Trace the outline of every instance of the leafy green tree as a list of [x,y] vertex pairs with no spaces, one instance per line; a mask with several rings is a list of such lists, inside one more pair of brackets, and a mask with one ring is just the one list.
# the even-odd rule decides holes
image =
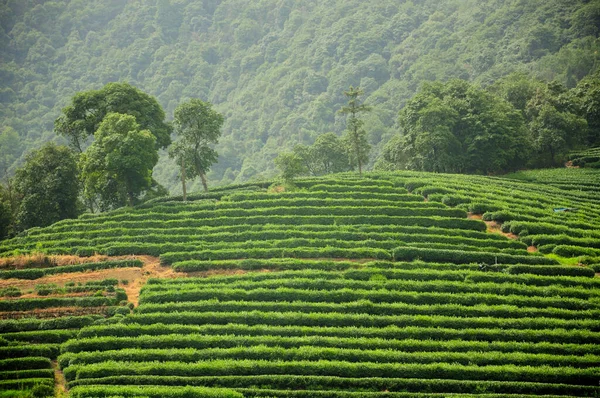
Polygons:
[[574,104],[576,108],[576,112],[587,120],[588,130],[587,144],[593,146],[600,145],[600,69],[594,74],[586,77],[580,81],[574,89],[568,94],[569,98]]
[[77,151],[81,153],[89,137],[94,134],[106,116],[111,113],[127,114],[133,116],[141,129],[150,131],[155,137],[157,148],[166,148],[171,142],[170,135],[172,131],[172,127],[164,121],[165,114],[162,108],[154,98],[127,83],[109,83],[99,90],[91,90],[77,93],[73,98],[71,104],[63,109],[61,114],[55,121],[55,132],[66,137]]
[[348,99],[348,105],[341,108],[339,113],[348,115],[346,132],[342,138],[342,141],[347,150],[349,155],[350,163],[353,167],[358,165],[359,174],[362,175],[362,167],[364,163],[368,162],[368,156],[371,149],[366,137],[366,133],[363,127],[364,123],[358,116],[360,113],[369,112],[372,108],[360,102],[358,98],[363,92],[359,87],[354,88],[350,86],[349,90],[343,93]]
[[19,229],[46,226],[63,219],[77,217],[80,212],[80,206],[78,200],[79,191],[78,172],[76,157],[72,150],[64,146],[58,146],[53,143],[48,143],[40,149],[29,154],[26,158],[25,163],[22,168],[17,169],[15,176],[15,190],[21,199],[16,217],[16,221]]
[[539,158],[536,166],[553,166],[563,159],[558,155],[563,155],[580,144],[584,142],[587,128],[587,124],[586,120],[572,113],[561,111],[550,103],[542,99],[539,103],[533,99],[528,106],[528,110],[531,120],[529,126],[534,146],[538,154]]
[[594,81],[591,77],[569,92],[562,84],[555,82],[546,83],[522,73],[514,73],[496,82],[490,89],[513,104],[518,111],[523,115],[528,133],[529,139],[533,146],[534,153],[529,162],[529,166],[538,167],[554,166],[559,164],[564,154],[587,141],[588,124],[582,115],[587,116],[594,127],[595,115],[599,113],[598,109],[594,110],[594,105],[600,98],[595,99]]
[[407,103],[400,113],[398,122],[402,131],[402,137],[396,139],[386,147],[385,155],[388,161],[401,161],[396,167],[438,172],[479,173],[495,173],[518,168],[524,163],[528,154],[529,143],[522,117],[511,104],[463,80],[452,80],[446,83],[425,83],[419,93]]
[[84,186],[84,195],[88,200],[99,201],[98,206],[103,210],[127,205],[131,206],[135,204],[141,194],[153,186],[152,171],[158,160],[158,153],[156,147],[156,138],[147,130],[142,130],[134,116],[117,113],[109,113],[100,124],[95,134],[95,140],[80,157],[81,176]]
[[318,136],[313,145],[296,145],[293,151],[297,156],[301,158],[304,166],[308,173],[315,176],[346,171],[350,168],[349,163],[348,154],[342,142],[335,133],[326,133]]
[[279,169],[281,173],[281,176],[285,182],[292,183],[295,178],[306,173],[307,170],[302,160],[296,153],[292,152],[281,152],[274,160],[275,164]]
[[176,159],[181,166],[180,170],[185,201],[186,193],[186,178],[200,177],[205,191],[208,191],[206,175],[212,164],[217,162],[218,153],[210,146],[217,143],[220,136],[224,119],[222,115],[212,109],[212,104],[198,99],[193,99],[181,104],[175,109],[174,116],[175,131],[179,138],[170,149],[170,156]]

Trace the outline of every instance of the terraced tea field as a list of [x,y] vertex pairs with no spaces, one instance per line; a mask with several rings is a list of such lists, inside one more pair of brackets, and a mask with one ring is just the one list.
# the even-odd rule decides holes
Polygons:
[[[600,183],[583,177],[580,184],[541,184],[547,173],[501,178],[404,172],[391,174],[341,175],[299,180],[297,190],[286,192],[266,190],[270,183],[231,188],[194,196],[184,204],[179,198],[159,199],[136,208],[66,220],[0,244],[2,256],[42,251],[53,255],[108,255],[105,261],[71,266],[83,276],[103,267],[138,266],[146,280],[148,263],[155,256],[170,274],[156,273],[144,284],[132,314],[127,306],[115,307],[107,288],[120,291],[114,284],[88,297],[84,292],[98,289],[98,282],[48,290],[51,296],[35,301],[67,299],[79,288],[83,300],[104,300],[102,314],[79,316],[46,327],[36,303],[36,319],[0,320],[5,358],[32,357],[31,366],[5,360],[2,369],[14,396],[33,396],[35,388],[53,385],[55,368],[64,372],[64,386],[72,397],[319,397],[597,397],[600,393],[600,279],[594,276],[600,254]],[[1,270],[0,275],[10,285],[69,271],[69,266]],[[18,342],[38,342],[11,336],[45,330],[63,336],[50,347],[24,346]],[[31,299],[4,298],[0,303],[15,310]],[[142,255],[145,263],[113,256]]]

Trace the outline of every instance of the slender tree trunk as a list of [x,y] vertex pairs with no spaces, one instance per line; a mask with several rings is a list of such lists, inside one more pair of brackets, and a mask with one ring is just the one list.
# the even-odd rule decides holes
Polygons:
[[181,178],[182,184],[183,198],[183,202],[186,202],[187,198],[186,183],[186,178],[185,161],[183,157],[181,159]]
[[208,192],[208,187],[205,174],[202,171],[200,174],[201,181],[205,191]]

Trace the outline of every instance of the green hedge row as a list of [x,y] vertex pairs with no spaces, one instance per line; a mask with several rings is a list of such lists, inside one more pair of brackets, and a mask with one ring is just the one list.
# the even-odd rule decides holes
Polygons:
[[393,194],[369,192],[324,192],[313,191],[309,192],[293,192],[271,193],[258,192],[254,193],[236,193],[223,197],[219,203],[219,206],[225,204],[225,202],[236,202],[255,201],[272,200],[315,199],[319,200],[326,199],[337,199],[360,200],[380,200],[396,202],[407,202],[424,203],[423,198],[417,195],[405,193],[393,193]]
[[42,369],[16,370],[12,371],[0,371],[0,380],[12,380],[37,379],[44,378],[54,380],[54,369],[44,368]]
[[[196,233],[188,235],[175,235],[166,233],[147,235],[143,237],[144,243],[175,243],[202,244],[215,243],[225,245],[229,242],[244,243],[251,244],[251,242],[266,241],[285,241],[295,239],[361,241],[400,241],[408,243],[445,243],[455,245],[466,245],[478,247],[492,247],[504,249],[512,248],[525,250],[527,246],[522,242],[514,240],[497,240],[489,239],[484,235],[476,238],[451,235],[412,233],[408,234],[367,232],[343,230],[313,231],[272,229],[271,230],[236,232],[205,233],[201,234]],[[109,244],[115,241],[114,237],[108,236],[107,237],[91,239],[85,243],[97,246]],[[138,242],[142,239],[138,236],[122,236],[118,242]],[[57,247],[67,247],[70,242],[60,242]]]
[[12,346],[14,345],[0,347],[0,359],[5,359],[25,357],[41,357],[54,358],[60,353],[59,344],[29,344],[27,345],[22,345]]
[[497,263],[506,264],[515,264],[519,263],[526,264],[559,264],[556,260],[540,256],[512,255],[501,253],[471,252],[439,249],[433,250],[425,248],[405,247],[399,247],[394,250],[393,256],[396,261],[405,261],[418,260],[438,262],[467,263],[473,263],[471,262],[493,264]]
[[147,362],[173,362],[192,363],[222,359],[241,360],[300,361],[317,361],[321,360],[353,362],[402,363],[406,364],[413,363],[427,364],[432,363],[447,363],[484,366],[509,364],[523,366],[567,366],[575,368],[587,368],[594,367],[600,363],[600,356],[589,355],[585,356],[562,356],[551,354],[540,354],[481,352],[472,351],[462,352],[432,351],[422,352],[418,351],[406,352],[365,347],[361,349],[305,346],[299,347],[283,347],[260,345],[221,348],[214,347],[203,349],[187,348],[177,349],[173,348],[163,349],[152,348],[148,349],[126,349],[97,352],[92,352],[67,355],[61,359],[61,363],[66,364],[66,368],[75,365],[87,365],[110,361]]
[[556,265],[552,266],[540,266],[518,265],[513,265],[508,268],[508,273],[513,274],[529,274],[549,276],[566,276],[581,277],[594,278],[595,274],[594,270],[588,267],[570,266],[560,266]]
[[503,232],[510,232],[519,235],[542,235],[547,234],[566,235],[575,237],[600,239],[600,231],[591,229],[581,229],[573,228],[559,224],[554,224],[545,222],[510,221],[503,223],[502,228]]
[[74,329],[67,329],[65,330],[30,331],[22,332],[4,333],[1,337],[9,341],[21,342],[25,342],[33,344],[60,344],[76,336],[78,331]]
[[343,193],[348,192],[364,192],[373,193],[396,194],[400,194],[408,192],[403,188],[398,188],[389,186],[373,185],[342,185],[317,184],[309,187],[309,191],[314,192],[339,192]]
[[552,250],[552,252],[560,256],[566,257],[589,256],[600,256],[600,249],[569,245],[556,245]]
[[172,227],[164,228],[164,224],[160,224],[158,228],[131,228],[113,227],[105,229],[87,229],[80,231],[57,232],[35,236],[35,241],[27,237],[13,239],[0,244],[0,250],[5,251],[16,249],[22,249],[29,244],[31,248],[35,248],[36,242],[54,242],[58,245],[62,242],[69,242],[73,239],[83,239],[87,241],[94,239],[105,239],[111,237],[143,237],[151,235],[164,235],[167,228],[170,235],[177,236],[188,236],[199,235],[205,237],[216,235],[216,240],[220,239],[220,234],[234,234],[239,233],[269,231],[310,233],[315,232],[327,233],[336,232],[369,233],[376,235],[389,233],[398,234],[449,235],[467,237],[476,239],[491,240],[503,242],[508,241],[505,237],[498,234],[489,234],[479,231],[460,229],[454,229],[450,231],[446,228],[394,225],[374,225],[364,224],[348,225],[304,224],[300,225],[288,224],[247,224],[242,222],[241,224],[212,227],[208,226]]
[[216,388],[192,387],[182,387],[144,386],[110,386],[78,386],[70,390],[69,396],[72,398],[135,397],[154,398],[245,398],[242,394],[231,390]]
[[63,273],[80,272],[90,270],[94,270],[124,267],[142,267],[143,265],[142,261],[138,260],[115,260],[117,261],[96,262],[77,264],[75,265],[59,266],[48,268],[38,268],[4,271],[0,271],[0,279],[8,279],[12,278],[27,279],[37,279],[47,275]]
[[504,318],[500,319],[492,317],[464,318],[449,316],[407,315],[395,315],[391,316],[362,314],[283,312],[237,311],[235,312],[183,312],[167,314],[157,313],[135,314],[125,319],[126,322],[143,324],[156,323],[173,323],[193,325],[211,324],[216,325],[225,325],[231,323],[241,323],[249,325],[296,326],[303,326],[320,327],[324,326],[347,327],[354,325],[361,325],[365,327],[385,327],[392,326],[401,327],[416,326],[426,328],[430,327],[449,328],[499,328],[529,330],[545,330],[556,329],[586,331],[592,330],[595,334],[599,325],[597,320],[567,320],[551,318]]
[[[430,334],[432,329],[418,328],[411,329],[391,327],[381,329],[365,328],[361,330],[337,328],[322,329],[305,327],[275,327],[271,332],[267,326],[240,326],[239,335],[232,331],[233,326],[204,325],[200,326],[155,324],[148,325],[130,324],[113,324],[86,328],[80,332],[79,339],[66,342],[62,348],[64,354],[58,359],[62,367],[66,367],[72,356],[78,353],[125,349],[186,348],[204,349],[209,348],[226,348],[264,344],[270,346],[292,347],[311,346],[363,349],[382,349],[408,352],[423,351],[441,351],[458,352],[477,351],[518,352],[536,354],[575,355],[600,355],[600,346],[588,343],[579,344],[541,341],[525,342],[490,338],[486,331],[484,341],[478,341],[474,338],[460,339],[464,335],[454,336],[455,330],[446,329],[445,334]],[[511,330],[512,333],[519,333],[515,339],[521,338],[523,331]],[[419,332],[423,333],[430,338],[420,339]],[[323,335],[318,334],[319,330],[324,331]],[[569,331],[562,331],[566,337]]]
[[[35,377],[33,378],[10,380],[0,380],[0,398],[29,398],[54,396],[54,379],[45,377]],[[35,387],[36,395],[34,396],[32,391]]]
[[[484,329],[465,328],[461,329],[442,328],[406,327],[330,327],[258,325],[235,324],[219,325],[212,324],[200,325],[167,324],[163,323],[153,324],[142,324],[131,322],[120,324],[88,327],[80,331],[78,340],[69,341],[61,347],[61,352],[71,352],[118,349],[114,344],[125,344],[120,337],[134,337],[143,335],[154,336],[163,336],[169,334],[198,334],[204,337],[229,335],[242,336],[266,336],[299,337],[312,336],[342,338],[359,338],[393,340],[411,339],[444,341],[457,340],[496,344],[503,342],[514,344],[535,344],[536,350],[530,352],[552,352],[570,355],[600,354],[600,348],[593,343],[600,340],[596,332],[558,329],[551,330],[511,329],[490,328]],[[123,348],[138,347],[137,342]],[[522,345],[518,349],[525,349]]]
[[[243,200],[217,202],[216,209],[220,210],[229,209],[262,209],[286,207],[293,207],[297,209],[307,207],[324,207],[331,208],[354,207],[363,208],[368,207],[377,208],[381,207],[385,208],[394,207],[408,211],[428,210],[437,209],[447,209],[447,207],[439,203],[431,202],[427,202],[415,195],[385,195],[388,197],[394,197],[401,200],[384,199],[380,197],[366,197],[359,199],[354,199],[343,193],[337,197],[332,197],[325,193],[321,195],[312,195],[304,197],[283,197],[279,196],[262,199],[254,198]],[[462,213],[455,212],[457,215]]]
[[224,217],[205,219],[197,219],[191,218],[179,220],[159,220],[149,219],[141,221],[109,221],[91,226],[88,222],[80,225],[48,227],[44,230],[48,233],[59,232],[73,232],[90,230],[93,226],[104,229],[121,227],[142,229],[151,228],[163,228],[167,229],[176,228],[211,227],[218,227],[248,225],[264,225],[268,224],[281,225],[354,225],[359,224],[373,226],[379,225],[394,226],[414,226],[472,230],[482,232],[486,230],[486,225],[482,221],[463,218],[424,217],[420,216],[405,217],[382,215],[335,216],[331,215],[276,215],[270,216]]
[[277,258],[273,259],[256,259],[234,260],[209,261],[207,260],[189,260],[173,262],[172,267],[176,272],[192,272],[205,271],[217,269],[231,269],[254,270],[270,269],[275,270],[302,270],[309,269],[320,270],[339,271],[361,266],[355,262],[347,261],[331,261],[295,259],[291,258]]
[[356,289],[344,288],[336,290],[326,289],[320,289],[272,288],[266,287],[249,290],[218,286],[199,290],[179,291],[175,289],[170,291],[151,293],[146,293],[140,297],[140,304],[208,300],[217,299],[223,301],[283,301],[324,302],[336,303],[351,302],[359,300],[369,300],[375,303],[391,303],[396,302],[419,305],[451,304],[468,305],[486,304],[491,305],[512,305],[537,308],[560,308],[572,310],[598,309],[598,303],[582,299],[537,296],[527,297],[511,294],[507,295],[483,293],[449,293],[427,292],[404,291],[381,289]]
[[[288,292],[292,295],[304,294],[303,290],[319,290],[336,291],[335,297],[342,297],[345,290],[367,291],[372,290],[377,291],[374,296],[383,298],[386,293],[443,293],[460,294],[465,293],[499,295],[505,296],[514,295],[522,298],[524,302],[516,301],[524,305],[530,301],[528,297],[536,297],[553,299],[558,296],[570,302],[567,308],[575,309],[582,304],[577,301],[572,302],[568,299],[578,299],[587,300],[592,297],[600,297],[600,291],[586,290],[575,288],[554,286],[550,287],[525,286],[512,283],[491,283],[487,282],[475,283],[461,281],[433,280],[420,281],[395,279],[387,280],[377,276],[372,280],[354,280],[338,278],[304,278],[301,274],[296,276],[292,275],[280,278],[244,279],[235,282],[230,279],[218,279],[213,282],[209,278],[206,283],[197,284],[193,282],[174,285],[153,284],[144,287],[140,303],[153,302],[182,301],[196,301],[193,295],[206,289],[213,291],[223,288],[252,291],[258,289],[280,289],[279,292],[285,294],[287,288],[296,290]],[[314,297],[309,295],[306,301],[315,302]],[[280,299],[290,301],[286,296],[281,294]],[[546,307],[551,302],[543,302]],[[390,302],[385,297],[383,302]],[[532,303],[531,307],[539,307]],[[425,301],[419,304],[429,303]],[[189,295],[194,298],[188,299]]]
[[15,358],[0,360],[0,371],[18,371],[34,369],[51,369],[51,364],[50,359],[43,357],[26,357],[22,358]]
[[221,311],[230,312],[238,310],[243,311],[261,310],[266,311],[294,311],[317,312],[366,313],[376,315],[435,315],[469,317],[483,317],[490,316],[500,318],[512,318],[535,317],[566,319],[597,319],[600,315],[600,310],[576,311],[554,308],[542,308],[522,307],[514,305],[477,305],[469,306],[454,304],[442,304],[428,305],[399,303],[379,304],[364,300],[339,304],[333,303],[289,302],[282,301],[270,302],[205,300],[192,302],[156,304],[144,304],[136,308],[136,313],[183,312],[212,311]]
[[591,248],[600,248],[600,239],[586,238],[579,238],[571,237],[567,235],[563,234],[558,235],[546,234],[540,235],[530,235],[522,237],[521,240],[529,245],[533,245],[537,247],[544,245],[550,244],[561,245],[569,245],[586,247]]
[[22,299],[0,300],[0,311],[22,311],[36,309],[42,309],[56,307],[68,307],[72,306],[81,307],[92,307],[107,306],[115,304],[115,298],[111,297],[98,297],[88,296],[86,297],[60,297],[40,298]]
[[[186,219],[192,219],[206,221],[224,218],[232,218],[236,219],[249,217],[300,216],[383,216],[381,215],[400,217],[431,217],[466,218],[467,214],[463,210],[441,207],[434,205],[425,205],[412,208],[388,204],[380,206],[312,206],[290,207],[281,206],[275,207],[229,208],[210,210],[184,211],[177,213],[153,213],[155,212],[109,214],[103,218],[93,220],[95,225],[105,222],[125,222],[142,221],[149,219],[156,221],[180,221]],[[78,225],[89,225],[90,222],[61,226],[66,228]]]
[[367,258],[372,258],[386,260],[392,259],[390,253],[386,250],[381,249],[359,248],[353,249],[347,248],[324,247],[326,248],[292,248],[288,249],[280,248],[263,248],[239,250],[212,250],[181,252],[165,253],[160,255],[160,261],[162,265],[169,265],[173,263],[188,260],[220,260],[250,258],[281,258],[286,257],[309,258],[350,258],[354,259]]
[[84,316],[72,316],[46,319],[28,318],[18,319],[0,320],[0,333],[17,332],[35,330],[69,329],[78,329],[91,324],[103,316],[98,315],[88,315]]
[[396,377],[400,374],[408,378],[439,378],[444,379],[518,381],[560,383],[580,385],[597,385],[600,372],[599,368],[581,368],[541,366],[537,367],[506,365],[474,366],[443,363],[429,364],[384,364],[363,362],[359,363],[336,361],[297,361],[235,360],[216,360],[211,361],[192,363],[168,362],[124,362],[108,361],[97,364],[68,366],[64,371],[65,378],[70,381],[82,378],[91,378],[124,375],[150,375],[154,374],[180,376],[282,374],[315,375],[349,377]]
[[[360,397],[361,392],[343,392],[343,390],[359,390],[365,393],[382,392],[382,397],[396,397],[394,391],[404,392],[401,396],[407,396],[423,398],[427,396],[424,390],[434,394],[460,394],[480,392],[510,394],[510,398],[518,398],[512,394],[563,395],[575,395],[581,397],[594,397],[597,390],[595,386],[580,386],[565,384],[498,381],[406,378],[359,377],[355,378],[328,376],[268,375],[236,376],[203,376],[195,377],[173,376],[113,376],[89,379],[79,379],[70,383],[71,387],[92,384],[115,385],[147,385],[180,386],[184,385],[217,386],[239,389],[250,388],[270,389],[262,391],[267,396],[277,397],[294,396],[298,393],[307,393],[309,398],[316,396],[345,396]],[[245,396],[254,396],[253,393],[262,393],[256,390],[243,390]],[[490,395],[477,395],[476,397],[490,398]],[[407,394],[408,391],[420,394]]]

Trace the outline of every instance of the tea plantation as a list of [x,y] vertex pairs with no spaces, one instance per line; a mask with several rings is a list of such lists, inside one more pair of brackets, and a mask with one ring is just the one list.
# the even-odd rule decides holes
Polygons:
[[[63,221],[0,243],[0,256],[9,257],[32,253],[87,256],[103,254],[110,260],[68,266],[0,269],[0,280],[34,280],[52,274],[147,266],[122,256],[158,256],[161,266],[188,277],[148,279],[141,289],[138,305],[130,314],[114,284],[62,287],[63,298],[50,288],[47,297],[27,298],[6,297],[0,300],[0,334],[1,397],[44,396],[55,383],[54,375],[62,372],[70,397],[448,397],[598,397],[600,393],[600,279],[595,276],[600,260],[600,180],[591,168],[518,173],[504,178],[407,172],[336,175],[298,180],[295,189],[283,190],[270,182],[228,187],[193,196],[185,203],[178,197],[156,199],[137,207]],[[104,309],[93,314],[42,319],[40,308],[83,306]]]

